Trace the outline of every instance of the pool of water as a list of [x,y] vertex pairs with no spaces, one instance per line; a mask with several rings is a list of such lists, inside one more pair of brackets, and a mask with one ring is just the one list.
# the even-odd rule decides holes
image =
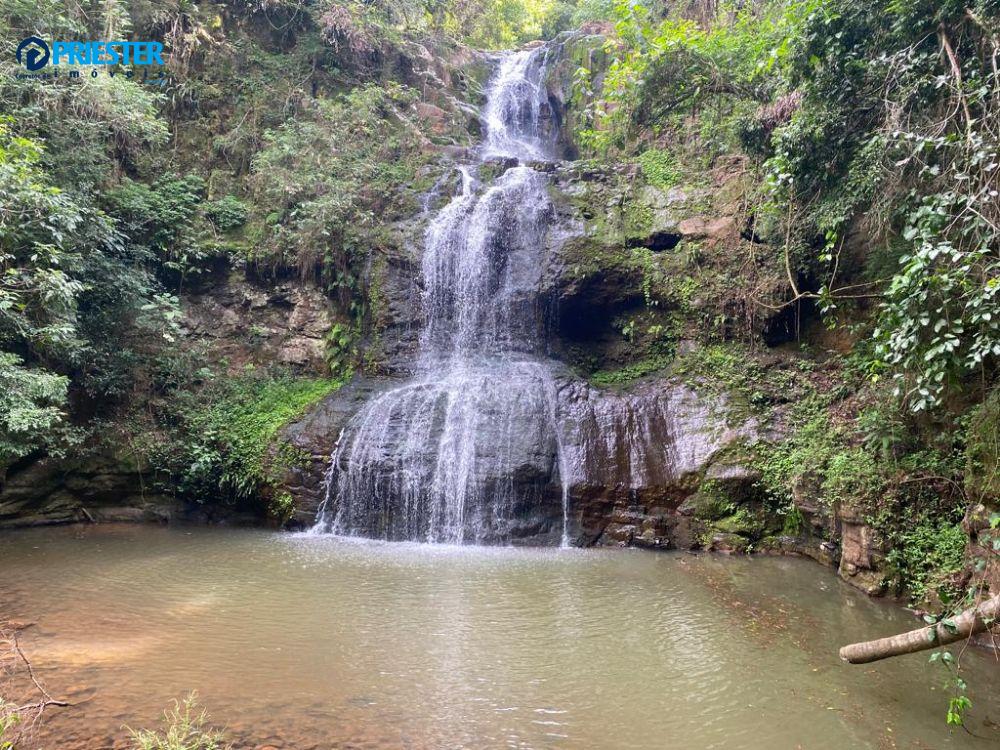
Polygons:
[[944,673],[920,654],[866,666],[847,666],[836,658],[839,645],[912,628],[917,621],[897,607],[869,600],[811,561],[788,558],[732,558],[628,551],[437,547],[412,544],[381,544],[249,530],[108,526],[30,530],[0,536],[0,609],[6,617],[36,623],[22,634],[22,643],[49,692],[78,704],[50,712],[35,737],[42,748],[93,750],[124,746],[123,725],[150,726],[170,700],[196,688],[216,723],[227,726],[242,748],[569,748],[700,749],[996,748],[1000,742],[1000,670],[992,656],[969,652],[962,657],[974,704],[970,733],[945,727]]

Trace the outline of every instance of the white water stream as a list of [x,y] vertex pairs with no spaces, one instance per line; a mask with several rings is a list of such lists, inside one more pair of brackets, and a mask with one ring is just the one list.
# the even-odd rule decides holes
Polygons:
[[[459,166],[460,189],[432,219],[425,234],[422,267],[424,319],[416,377],[368,402],[345,428],[331,458],[324,501],[313,531],[385,539],[456,543],[509,541],[509,523],[514,514],[539,502],[544,488],[555,478],[562,486],[563,519],[562,544],[568,545],[568,478],[556,416],[556,391],[551,364],[544,359],[545,317],[539,294],[541,257],[552,212],[545,175],[525,163],[552,159],[553,143],[542,119],[547,100],[543,82],[547,47],[504,55],[491,82],[483,114],[487,135],[479,151],[479,162],[517,160],[487,185],[475,179],[479,164]],[[552,468],[549,476],[526,476],[547,460]]]

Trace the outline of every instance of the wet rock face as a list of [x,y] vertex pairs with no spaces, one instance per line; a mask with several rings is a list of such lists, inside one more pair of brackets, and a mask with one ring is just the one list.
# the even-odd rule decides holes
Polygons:
[[711,416],[708,404],[689,389],[681,385],[658,383],[641,386],[633,392],[618,394],[604,392],[581,382],[573,382],[564,390],[560,410],[566,412],[565,425],[567,451],[574,457],[572,468],[573,481],[584,486],[628,487],[636,492],[683,485],[686,480],[700,475],[715,452],[737,435]]
[[324,480],[331,453],[349,419],[370,399],[391,387],[395,382],[387,378],[358,377],[322,401],[301,419],[286,426],[280,438],[299,451],[303,458],[299,465],[288,469],[283,484],[294,500],[294,511],[288,526],[294,528],[306,528],[314,523],[318,509],[325,496]]
[[[692,548],[704,546],[703,527],[684,504],[708,478],[734,497],[746,494],[757,476],[727,456],[727,448],[754,438],[756,426],[749,423],[736,428],[726,425],[723,404],[700,396],[682,384],[667,380],[648,382],[628,393],[610,393],[561,375],[558,379],[555,412],[558,435],[547,429],[546,420],[533,411],[523,413],[519,419],[493,425],[496,434],[477,442],[483,453],[474,457],[472,470],[485,495],[506,494],[513,505],[510,524],[502,530],[502,538],[512,543],[557,544],[563,533],[563,475],[568,489],[568,535],[572,543],[583,546],[625,544],[667,548]],[[310,527],[325,496],[325,479],[332,451],[351,417],[372,399],[399,383],[359,379],[326,399],[310,415],[286,429],[285,438],[310,456],[305,466],[291,471],[286,481],[296,507],[293,526]],[[372,488],[389,505],[406,503],[404,488],[395,485],[391,456],[386,456],[382,484]],[[440,437],[440,424],[429,421],[428,443]],[[489,445],[505,447],[494,455],[489,455]],[[562,467],[559,460],[557,442],[561,443]],[[488,419],[481,429],[489,431]]]
[[[535,416],[525,411],[507,423],[485,421],[480,427],[494,433],[477,442],[478,453],[474,458],[475,481],[486,497],[505,495],[512,505],[509,523],[501,529],[485,529],[481,542],[505,540],[514,543],[557,543],[561,533],[561,495],[554,466],[555,456],[554,437]],[[399,382],[388,378],[374,379],[358,378],[323,401],[309,415],[285,428],[283,438],[308,456],[304,464],[289,471],[285,479],[286,488],[293,497],[295,509],[290,525],[294,528],[310,528],[316,521],[318,512],[326,497],[326,479],[333,452],[344,437],[345,429],[353,417],[381,396],[391,398]],[[369,458],[382,469],[371,472],[373,482],[369,490],[390,508],[379,517],[391,523],[405,523],[404,506],[421,498],[408,498],[405,483],[395,465],[399,457],[388,454]],[[420,445],[429,447],[441,439],[443,427],[442,402],[433,412],[438,416],[427,420],[428,435],[423,436]],[[386,430],[403,429],[404,411],[389,409],[372,418],[386,418]],[[435,451],[426,450],[427,458],[434,458]],[[421,466],[418,456],[414,456],[413,466]],[[397,535],[406,538],[402,527]]]
[[673,546],[687,548],[701,546],[697,525],[682,505],[708,478],[737,498],[757,477],[752,471],[725,457],[726,449],[754,438],[755,426],[749,422],[736,429],[727,425],[723,404],[703,397],[676,381],[660,380],[642,383],[627,393],[605,392],[581,382],[570,382],[560,393],[559,410],[569,477],[571,534],[580,543],[630,543],[662,547]]
[[257,524],[261,518],[231,508],[187,503],[152,489],[153,477],[148,470],[137,465],[127,457],[108,454],[88,456],[85,460],[71,461],[49,457],[25,460],[8,468],[5,475],[0,477],[0,529],[70,523],[153,522],[163,523],[176,520],[198,523]]
[[505,369],[465,367],[457,371],[436,373],[410,381],[371,400],[351,421],[335,451],[330,475],[329,506],[321,518],[323,530],[394,540],[427,540],[443,542],[505,543],[548,531],[537,524],[547,516],[561,519],[561,514],[548,507],[558,443],[552,417],[551,382],[541,364],[530,362],[510,363]]
[[[376,341],[372,337],[364,343],[369,354],[376,363],[378,372],[395,375],[402,375],[412,371],[414,355],[417,349],[420,329],[422,323],[421,304],[422,291],[419,284],[419,260],[413,251],[407,249],[406,242],[401,239],[398,247],[382,251],[380,264],[370,270],[372,280],[380,291],[381,305],[373,311],[378,332]],[[409,227],[408,231],[416,233],[416,229]]]

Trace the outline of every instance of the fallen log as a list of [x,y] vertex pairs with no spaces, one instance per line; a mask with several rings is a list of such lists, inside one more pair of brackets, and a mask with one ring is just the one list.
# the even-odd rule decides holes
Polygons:
[[1000,617],[1000,594],[986,600],[954,617],[944,619],[940,622],[897,635],[879,639],[847,645],[840,649],[840,658],[852,664],[864,664],[891,657],[943,646],[965,639],[985,631],[994,625]]

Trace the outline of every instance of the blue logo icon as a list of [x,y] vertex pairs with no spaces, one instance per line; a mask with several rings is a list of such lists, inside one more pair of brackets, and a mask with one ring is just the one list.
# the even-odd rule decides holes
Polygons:
[[48,44],[40,38],[35,36],[29,36],[20,42],[16,50],[16,56],[17,62],[23,64],[28,71],[36,71],[44,67],[48,62],[50,58],[50,50]]

